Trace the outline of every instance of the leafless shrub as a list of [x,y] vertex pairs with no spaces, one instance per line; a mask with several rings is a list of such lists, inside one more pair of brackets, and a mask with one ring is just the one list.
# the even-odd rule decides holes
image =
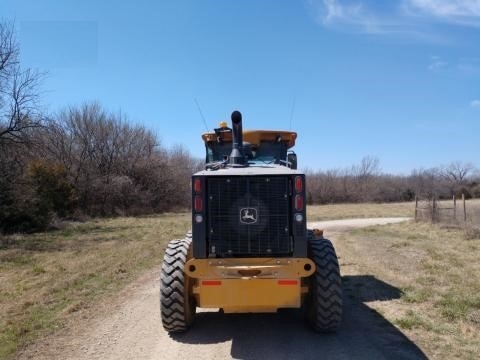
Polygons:
[[71,107],[59,113],[42,136],[45,146],[45,156],[56,162],[61,163],[69,172],[71,181],[76,190],[78,205],[85,213],[95,216],[147,213],[170,210],[174,207],[188,207],[190,203],[190,179],[192,172],[198,169],[199,161],[195,159],[180,145],[169,150],[163,148],[153,133],[142,126],[133,125],[120,115],[106,112],[97,102],[75,107]]

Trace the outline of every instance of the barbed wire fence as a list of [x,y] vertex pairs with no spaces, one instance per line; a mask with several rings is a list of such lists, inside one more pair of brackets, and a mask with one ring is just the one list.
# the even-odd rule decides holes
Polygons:
[[476,238],[480,237],[480,202],[473,200],[467,200],[463,193],[461,199],[457,199],[454,195],[451,200],[440,200],[435,196],[423,199],[415,197],[415,221],[421,221],[433,223],[438,223],[442,225],[464,229],[466,238]]

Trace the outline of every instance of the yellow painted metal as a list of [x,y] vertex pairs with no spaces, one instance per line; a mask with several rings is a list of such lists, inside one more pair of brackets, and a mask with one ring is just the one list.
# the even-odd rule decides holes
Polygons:
[[314,262],[307,258],[234,258],[230,259],[190,259],[185,266],[186,275],[194,279],[193,293],[197,301],[197,306],[205,308],[222,308],[226,312],[274,312],[279,308],[297,308],[301,306],[301,297],[308,292],[308,288],[302,285],[302,278],[312,275],[315,270]]
[[198,286],[194,286],[194,294],[197,298],[199,307],[210,308],[223,308],[224,312],[274,312],[279,308],[300,307],[301,303],[301,298],[300,281],[293,281],[296,283],[289,285],[278,285],[279,279],[273,279],[242,278],[244,279],[226,279],[220,280],[218,285],[202,285],[201,279],[198,283]]
[[[235,279],[247,277],[283,279],[292,279],[311,276],[315,270],[315,265],[313,261],[308,258],[224,258],[222,259],[190,259],[185,266],[185,271],[188,276],[193,278],[208,279],[234,278]],[[248,271],[252,272],[252,276],[244,275]],[[254,271],[260,271],[260,273],[253,275]]]
[[[282,139],[282,140],[287,142],[287,147],[290,148],[294,146],[297,136],[297,132],[285,131],[263,130],[243,130],[243,140],[253,145],[259,146],[262,141],[276,141],[279,135]],[[215,133],[204,133],[202,137],[205,143],[218,141],[218,135]],[[225,142],[232,142],[232,132],[225,132],[220,134],[221,140]]]

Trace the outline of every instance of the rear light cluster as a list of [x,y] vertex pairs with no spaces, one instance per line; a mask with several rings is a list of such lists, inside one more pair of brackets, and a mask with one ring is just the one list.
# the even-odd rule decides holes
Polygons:
[[200,194],[202,189],[201,180],[198,178],[197,177],[194,181],[194,192],[198,194]]
[[201,178],[195,178],[193,182],[194,204],[195,217],[194,218],[196,223],[200,223],[203,222],[203,218],[202,214],[200,214],[203,210],[203,203],[201,193],[202,195],[202,183],[200,179]]
[[295,216],[295,220],[298,222],[302,222],[304,219],[303,210],[304,212],[304,178],[301,176],[296,176],[294,180],[294,188],[295,192],[294,203],[295,210],[298,212],[303,212],[301,213],[296,213]]

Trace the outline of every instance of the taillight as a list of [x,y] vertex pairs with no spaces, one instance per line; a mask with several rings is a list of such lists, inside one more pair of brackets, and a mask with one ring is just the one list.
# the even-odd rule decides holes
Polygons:
[[294,193],[294,202],[293,206],[294,206],[296,212],[294,215],[294,220],[299,224],[303,224],[305,217],[305,203],[304,199],[305,191],[304,176],[295,176],[293,183]]
[[298,280],[281,279],[279,280],[278,281],[278,285],[296,285],[298,284]]
[[202,188],[201,184],[201,180],[198,178],[197,177],[194,181],[194,192],[198,194],[199,193],[201,193]]
[[304,206],[304,200],[302,195],[296,195],[295,198],[295,209],[298,211],[302,211]]
[[195,211],[197,212],[201,212],[203,207],[202,200],[200,196],[196,194],[194,203]]
[[295,176],[295,192],[297,193],[301,193],[303,189],[303,180],[301,176],[297,176],[296,178]]

